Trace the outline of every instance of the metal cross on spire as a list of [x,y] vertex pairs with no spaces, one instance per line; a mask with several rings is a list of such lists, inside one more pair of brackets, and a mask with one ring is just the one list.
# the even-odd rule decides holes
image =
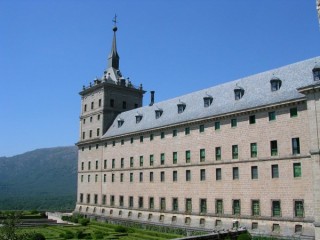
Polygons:
[[116,13],[112,21],[114,22],[114,26],[116,27],[117,21],[117,16]]

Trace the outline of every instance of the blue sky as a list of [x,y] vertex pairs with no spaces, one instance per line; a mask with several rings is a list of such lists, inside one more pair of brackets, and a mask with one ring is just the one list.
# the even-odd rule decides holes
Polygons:
[[[266,1],[248,0],[138,0],[134,1],[130,0],[59,0],[55,1],[43,0],[0,0],[0,134],[0,156],[10,156],[39,148],[72,145],[78,141],[80,104],[79,91],[97,76],[101,76],[106,67],[108,54],[111,49],[113,17],[116,12],[119,21],[118,25],[117,40],[121,72],[136,85],[142,83],[145,90],[156,90],[156,101],[160,101],[236,79],[320,55],[320,33],[317,17],[315,0],[270,0]],[[150,96],[146,93],[143,104],[148,104]]]

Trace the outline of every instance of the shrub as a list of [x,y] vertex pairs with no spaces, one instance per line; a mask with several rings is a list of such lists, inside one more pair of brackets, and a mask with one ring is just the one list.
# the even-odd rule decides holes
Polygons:
[[75,234],[75,238],[79,239],[83,239],[86,238],[87,234],[85,234],[83,230],[77,230]]
[[45,240],[46,239],[44,235],[40,233],[35,233],[31,234],[31,236],[27,239],[30,240]]
[[85,218],[81,218],[80,220],[79,218],[79,223],[83,226],[87,226],[90,221],[89,219]]
[[123,233],[127,233],[128,229],[126,227],[119,225],[115,227],[115,232]]
[[69,231],[66,231],[63,235],[64,238],[67,239],[71,239],[75,236],[74,235],[71,231],[67,230]]
[[103,239],[104,238],[104,234],[100,231],[98,231],[94,232],[93,236],[94,234],[94,239]]
[[251,240],[252,238],[250,234],[248,233],[241,233],[237,238],[237,240]]
[[30,214],[34,215],[40,213],[36,210],[32,210],[31,209]]

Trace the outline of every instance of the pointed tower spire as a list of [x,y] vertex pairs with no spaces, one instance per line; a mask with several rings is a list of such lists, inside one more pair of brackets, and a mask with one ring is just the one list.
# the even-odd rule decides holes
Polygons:
[[117,25],[116,27],[117,21],[117,16],[116,14],[113,20],[114,24],[113,30],[114,34],[113,39],[111,51],[108,58],[108,68],[113,68],[117,70],[119,70],[119,60],[120,58],[117,52],[116,43],[116,37]]

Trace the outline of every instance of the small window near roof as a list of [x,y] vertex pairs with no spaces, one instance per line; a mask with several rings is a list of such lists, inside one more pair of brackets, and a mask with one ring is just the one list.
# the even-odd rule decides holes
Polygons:
[[124,120],[122,119],[118,119],[118,128],[122,126],[124,122]]
[[275,77],[273,77],[270,81],[271,87],[271,91],[276,91],[280,89],[282,84],[282,82],[279,78]]
[[244,89],[238,86],[234,89],[235,99],[236,100],[240,100],[243,96],[245,91],[244,90]]
[[207,96],[203,98],[204,102],[204,107],[208,107],[212,104],[213,100],[214,99],[210,96]]
[[180,113],[184,112],[185,108],[186,108],[186,104],[181,102],[178,104],[177,103],[178,111],[179,115]]
[[313,71],[314,82],[315,81],[320,81],[320,63],[316,64],[317,65],[313,68],[312,72]]
[[136,123],[138,123],[142,120],[143,116],[141,115],[136,115]]
[[156,119],[160,118],[162,116],[163,112],[163,110],[159,109],[157,110],[155,110],[155,115]]

